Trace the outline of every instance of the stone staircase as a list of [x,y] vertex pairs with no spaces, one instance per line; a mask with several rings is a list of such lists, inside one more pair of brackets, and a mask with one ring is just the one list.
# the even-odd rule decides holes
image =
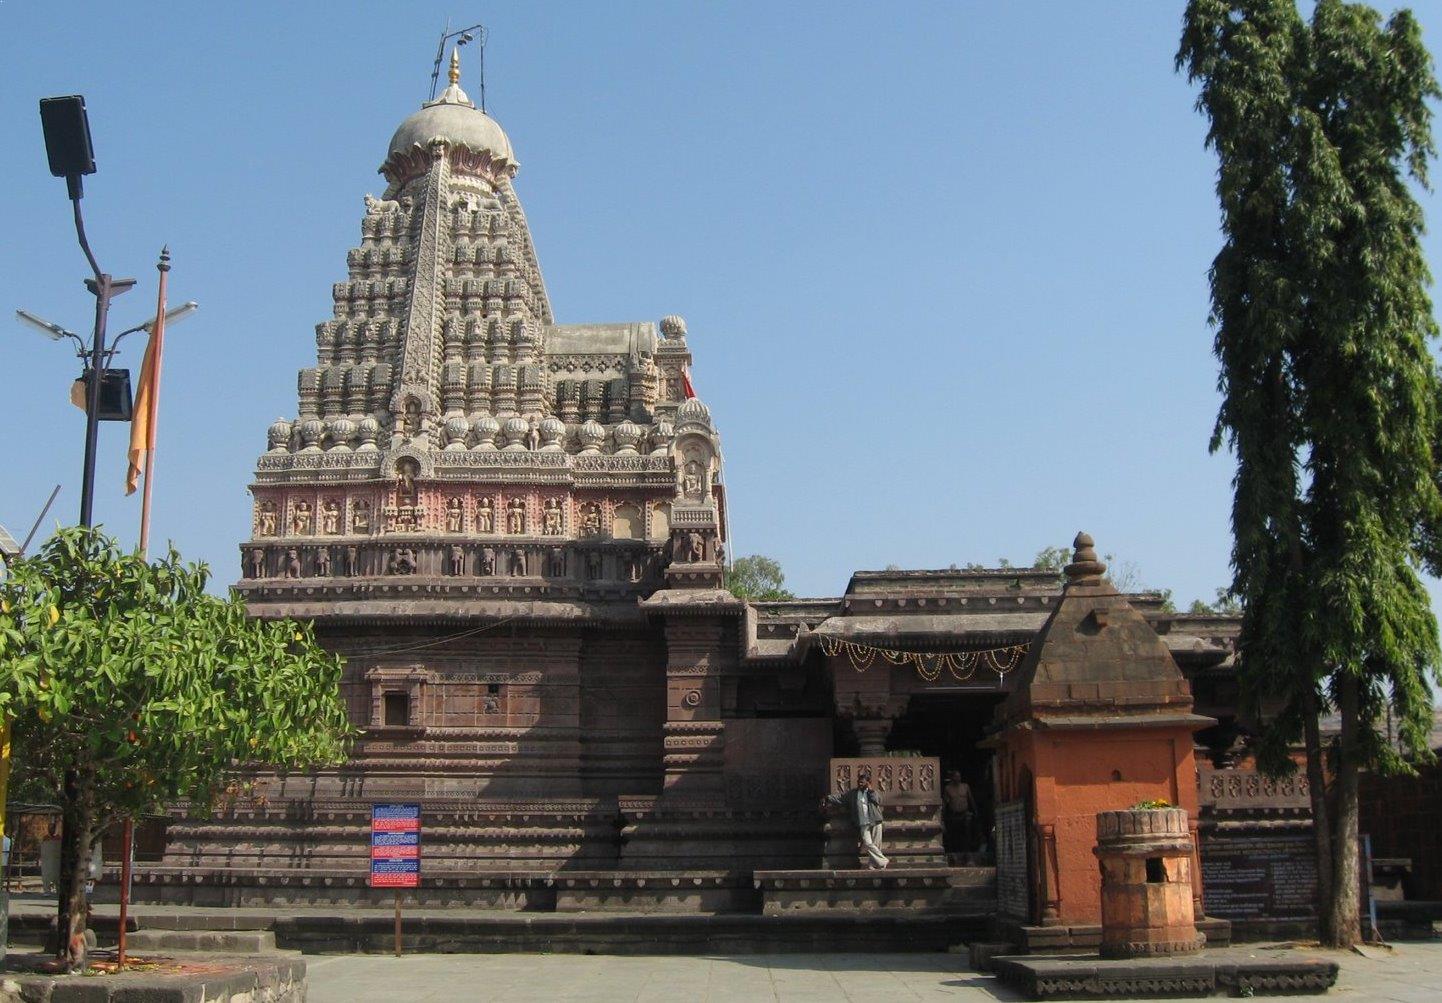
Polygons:
[[[470,887],[434,887],[430,877],[419,891],[402,895],[403,943],[408,952],[669,954],[885,951],[935,951],[983,938],[996,901],[994,868],[894,867],[884,871],[832,869],[743,872],[590,871],[448,876],[445,883]],[[318,883],[289,902],[284,892],[263,903],[263,887],[248,884],[247,905],[221,904],[229,895],[187,894],[184,901],[132,905],[128,947],[135,952],[204,952],[251,955],[300,950],[309,953],[391,951],[394,945],[394,892],[366,889],[364,876],[348,873],[331,879],[315,874],[289,880]],[[25,895],[12,904],[11,936],[17,943],[40,943],[54,918],[52,901]],[[99,904],[91,922],[103,946],[116,942],[117,908],[112,904]],[[192,893],[208,884],[206,875],[196,875]],[[335,894],[328,902],[314,892],[329,887]]]

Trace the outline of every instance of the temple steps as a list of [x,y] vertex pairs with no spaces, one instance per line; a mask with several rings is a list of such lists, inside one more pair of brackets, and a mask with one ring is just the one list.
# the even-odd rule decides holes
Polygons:
[[[571,872],[427,877],[421,892],[402,892],[404,949],[411,952],[673,954],[943,950],[982,937],[995,906],[994,873],[988,868],[919,868],[882,871],[692,872]],[[363,874],[270,877],[259,872],[195,873],[187,880],[152,873],[161,882],[138,881],[131,912],[133,927],[145,933],[139,942],[160,949],[179,949],[222,932],[254,950],[297,949],[312,953],[392,951],[395,892],[368,888]],[[55,912],[52,898],[19,894],[12,902],[12,934],[19,943],[39,940]],[[103,944],[114,941],[116,922],[114,875],[97,889],[93,922]]]

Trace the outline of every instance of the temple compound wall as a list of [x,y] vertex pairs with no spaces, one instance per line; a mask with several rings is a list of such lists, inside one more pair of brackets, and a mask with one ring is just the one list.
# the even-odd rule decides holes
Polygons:
[[[727,498],[719,428],[692,388],[690,334],[680,316],[632,323],[557,324],[513,181],[518,165],[504,131],[463,93],[454,64],[449,88],[398,127],[380,170],[387,187],[366,201],[346,279],[333,287],[334,315],[316,327],[316,365],[299,372],[296,412],[271,424],[254,477],[251,531],[239,548],[240,592],[255,617],[313,620],[321,643],[344,657],[343,694],[357,737],[348,763],[309,775],[257,776],[257,794],[199,820],[176,807],[159,857],[138,869],[137,899],[212,904],[365,903],[390,894],[366,888],[370,805],[395,800],[422,804],[425,904],[533,908],[598,907],[597,874],[643,898],[641,875],[672,875],[647,908],[756,909],[760,888],[772,910],[841,904],[816,873],[855,872],[865,861],[846,816],[817,803],[867,777],[887,804],[886,844],[895,861],[883,908],[944,908],[962,895],[995,895],[999,911],[1026,925],[1084,925],[1100,908],[1092,816],[1158,796],[1202,816],[1203,873],[1213,882],[1208,846],[1223,854],[1235,811],[1236,748],[1246,729],[1235,710],[1234,620],[1170,614],[1156,595],[1118,595],[1082,537],[1069,574],[1020,569],[856,572],[842,597],[746,603],[726,591]],[[1216,908],[1246,906],[1242,892]]]

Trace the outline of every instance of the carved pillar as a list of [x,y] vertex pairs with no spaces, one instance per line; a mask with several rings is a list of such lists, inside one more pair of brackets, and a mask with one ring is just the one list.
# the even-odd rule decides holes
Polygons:
[[844,692],[837,692],[837,717],[850,722],[858,744],[858,754],[863,757],[885,756],[887,740],[896,721],[906,710],[909,700],[907,695],[892,695],[889,690],[889,679],[881,678],[884,688],[863,693],[852,692],[850,702],[842,703]]
[[721,675],[735,660],[730,617],[679,615],[666,618],[665,629],[667,648],[667,718],[664,728],[664,793],[720,799],[724,798],[723,757],[725,728],[721,718]]

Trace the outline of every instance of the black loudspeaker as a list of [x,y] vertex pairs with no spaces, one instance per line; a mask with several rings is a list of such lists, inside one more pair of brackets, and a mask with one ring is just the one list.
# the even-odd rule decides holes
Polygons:
[[96,173],[96,168],[84,97],[79,95],[40,99],[39,105],[51,174],[57,177],[72,177]]

